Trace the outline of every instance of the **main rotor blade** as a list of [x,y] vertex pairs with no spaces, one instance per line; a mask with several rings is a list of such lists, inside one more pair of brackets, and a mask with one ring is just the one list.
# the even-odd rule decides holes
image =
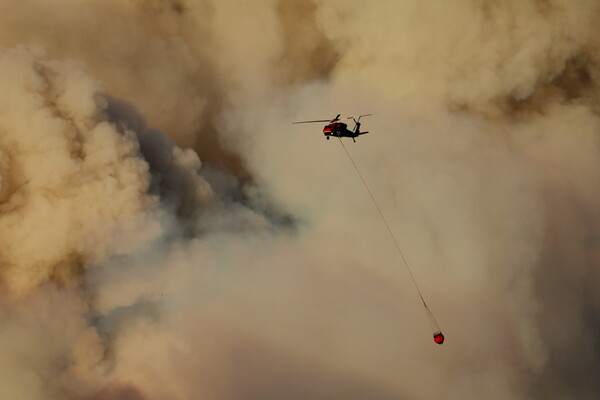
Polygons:
[[326,122],[330,122],[330,120],[316,120],[312,121],[304,121],[294,122],[291,124],[296,124],[309,123],[313,123]]
[[374,114],[362,114],[364,115],[360,115],[357,117],[353,116],[349,117],[346,117],[346,119],[353,119],[357,118],[360,119],[362,117],[371,116]]

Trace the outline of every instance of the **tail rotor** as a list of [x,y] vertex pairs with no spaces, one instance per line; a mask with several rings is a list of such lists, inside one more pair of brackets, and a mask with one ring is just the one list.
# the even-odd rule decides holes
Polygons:
[[361,123],[357,121],[359,120],[354,120],[355,124],[355,133],[360,133],[360,129]]
[[351,119],[354,121],[355,125],[354,131],[356,134],[360,134],[360,125],[361,127],[360,119],[363,117],[365,117],[373,115],[374,114],[362,114],[364,115],[360,115],[357,117],[347,117],[347,119]]

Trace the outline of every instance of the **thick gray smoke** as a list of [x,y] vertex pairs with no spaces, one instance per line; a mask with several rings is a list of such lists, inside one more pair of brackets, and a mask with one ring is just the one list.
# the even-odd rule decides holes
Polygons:
[[[599,27],[600,3],[594,0],[433,1],[263,0],[258,2],[194,0],[0,0],[0,349],[0,398],[20,400],[349,399],[597,399],[600,395],[599,297],[600,177]],[[337,141],[324,141],[318,125],[289,125],[293,120],[329,118],[339,114],[377,113],[363,124],[372,133],[346,145],[372,188],[448,341],[436,347],[417,294],[368,195]]]

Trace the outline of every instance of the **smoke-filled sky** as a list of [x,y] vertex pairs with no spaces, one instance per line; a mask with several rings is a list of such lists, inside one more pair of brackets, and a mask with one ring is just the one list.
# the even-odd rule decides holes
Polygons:
[[[499,399],[599,399],[600,393],[600,33],[598,0],[373,0],[51,0],[0,0],[0,398],[16,400],[110,400]],[[333,118],[373,112],[362,127],[372,133],[345,143],[375,195],[447,340],[441,347],[433,343],[426,313],[380,217],[337,140],[324,141],[320,125],[290,125],[291,121]]]

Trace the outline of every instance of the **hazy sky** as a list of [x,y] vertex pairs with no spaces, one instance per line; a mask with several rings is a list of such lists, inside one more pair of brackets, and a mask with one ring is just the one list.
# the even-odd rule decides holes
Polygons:
[[[499,399],[596,399],[600,397],[600,210],[600,25],[600,3],[595,0],[461,0],[455,1],[255,0],[0,0],[0,353],[0,398],[19,400],[110,400]],[[291,121],[332,118],[340,112],[345,116],[372,112],[362,127],[372,133],[345,143],[371,187],[447,340],[442,346],[436,345],[417,293],[374,206],[337,140],[325,141],[319,125],[290,125]]]

